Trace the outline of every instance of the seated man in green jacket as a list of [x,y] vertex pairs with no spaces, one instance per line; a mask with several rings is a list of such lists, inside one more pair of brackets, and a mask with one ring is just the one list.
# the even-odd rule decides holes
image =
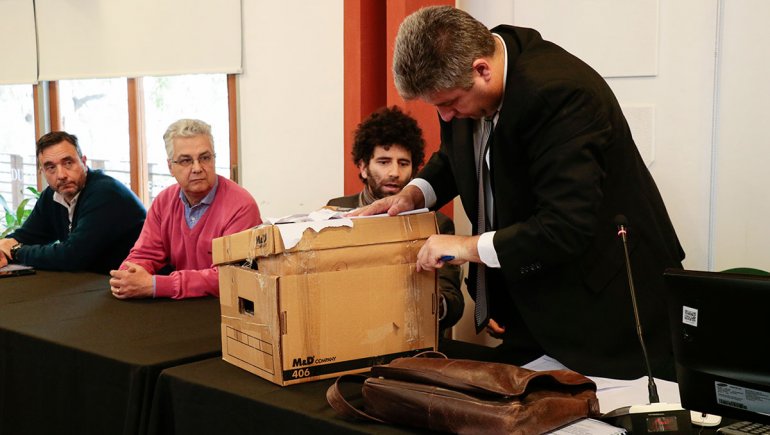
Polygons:
[[139,235],[147,212],[137,197],[120,182],[98,170],[91,170],[86,165],[86,159],[79,146],[77,137],[62,131],[55,131],[42,136],[35,145],[38,165],[48,184],[41,194],[31,214],[21,227],[4,239],[0,239],[0,268],[10,262],[20,263],[44,270],[87,271],[106,273],[120,265]]
[[[391,108],[383,108],[373,113],[359,125],[355,133],[352,157],[360,172],[359,176],[364,184],[364,188],[361,192],[348,196],[331,199],[327,205],[348,208],[357,208],[369,204],[378,199],[398,193],[413,178],[424,159],[424,143],[422,131],[415,120],[400,110],[396,105]],[[456,324],[463,314],[464,300],[460,289],[461,275],[461,267],[447,264],[439,270],[439,326],[443,333]],[[437,211],[436,216],[441,234],[454,234],[454,225],[451,219]]]

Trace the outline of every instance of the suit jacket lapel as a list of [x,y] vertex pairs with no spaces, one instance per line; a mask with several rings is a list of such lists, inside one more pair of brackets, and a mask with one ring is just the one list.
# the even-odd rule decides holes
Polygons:
[[473,141],[474,121],[470,119],[456,119],[452,122],[453,154],[453,159],[456,163],[456,169],[455,179],[457,188],[464,206],[467,216],[476,216],[478,200],[476,168],[474,145]]

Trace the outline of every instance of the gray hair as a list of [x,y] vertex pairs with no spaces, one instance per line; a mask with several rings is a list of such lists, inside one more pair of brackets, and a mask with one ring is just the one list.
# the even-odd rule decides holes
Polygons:
[[396,87],[400,95],[407,100],[423,97],[435,92],[457,88],[468,89],[473,85],[472,64],[476,59],[493,55],[495,50],[494,36],[485,26],[466,12],[449,6],[435,6],[422,8],[406,18],[400,26],[395,43],[393,62],[393,73]]
[[211,131],[211,126],[203,121],[195,119],[180,119],[169,126],[163,136],[168,159],[173,160],[174,147],[173,143],[174,139],[181,137],[185,138],[197,136],[201,135],[205,136],[209,139],[213,152],[214,140]]

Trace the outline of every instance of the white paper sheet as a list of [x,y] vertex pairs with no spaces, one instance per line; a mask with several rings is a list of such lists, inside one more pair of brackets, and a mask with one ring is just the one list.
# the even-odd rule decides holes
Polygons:
[[[648,384],[648,377],[643,377],[633,380],[623,380],[588,376],[597,384],[597,395],[602,413],[606,413],[618,408],[649,403]],[[655,378],[655,382],[661,403],[680,403],[678,385],[674,382]],[[521,366],[533,370],[556,370],[568,368],[550,356],[544,355],[539,358]]]
[[[352,227],[354,226],[353,220],[362,218],[387,216],[387,213],[370,216],[362,216],[349,218],[344,215],[348,213],[329,209],[323,208],[307,214],[296,214],[275,218],[268,217],[264,221],[265,224],[275,224],[279,230],[285,248],[289,249],[293,247],[300,241],[305,230],[311,227],[314,231],[319,232],[326,228],[343,226]],[[427,208],[419,209],[398,214],[405,215],[421,213],[429,211]]]

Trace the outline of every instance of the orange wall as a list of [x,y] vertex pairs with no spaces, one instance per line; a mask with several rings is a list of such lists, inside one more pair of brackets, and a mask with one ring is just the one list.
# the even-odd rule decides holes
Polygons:
[[382,0],[345,0],[344,5],[344,154],[345,163],[344,190],[346,195],[359,191],[361,187],[361,182],[357,175],[358,172],[350,157],[353,143],[353,133],[356,127],[367,115],[386,103],[386,60],[384,54],[386,49],[385,16],[386,2]]
[[[360,191],[362,186],[357,169],[351,160],[350,156],[355,128],[368,114],[382,106],[398,105],[415,118],[422,129],[426,143],[426,159],[439,148],[439,126],[437,113],[434,108],[420,101],[404,102],[396,91],[391,73],[394,40],[400,24],[406,16],[424,6],[437,5],[454,5],[454,0],[345,0],[344,5],[345,20],[344,39],[344,79],[345,83],[344,110],[344,191],[346,195]],[[446,214],[452,217],[452,206],[450,204],[441,209]]]

